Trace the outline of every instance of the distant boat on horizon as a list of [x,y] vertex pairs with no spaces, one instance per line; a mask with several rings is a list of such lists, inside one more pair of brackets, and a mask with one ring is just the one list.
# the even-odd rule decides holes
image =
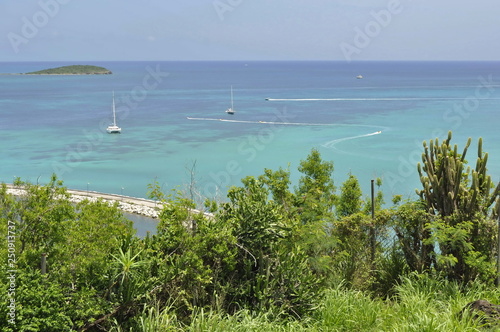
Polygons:
[[235,112],[233,102],[233,90],[231,85],[231,107],[226,110],[225,112],[228,114],[234,114]]
[[113,92],[113,100],[112,104],[113,118],[113,123],[108,126],[106,130],[108,134],[119,133],[117,134],[121,133],[121,128],[117,126],[116,121],[115,107],[114,90]]
[[356,76],[357,79],[361,79],[364,77],[361,75]]

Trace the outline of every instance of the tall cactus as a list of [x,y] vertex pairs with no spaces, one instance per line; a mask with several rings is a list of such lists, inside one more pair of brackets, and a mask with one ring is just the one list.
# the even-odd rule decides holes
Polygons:
[[453,256],[456,260],[455,266],[453,266],[452,277],[462,279],[472,278],[469,267],[466,262],[466,256],[468,251],[474,250],[489,258],[492,256],[490,243],[494,240],[491,236],[485,242],[484,233],[484,222],[487,218],[491,207],[496,201],[496,208],[492,211],[499,211],[500,184],[493,190],[493,184],[491,178],[487,173],[487,166],[488,154],[482,151],[482,139],[479,138],[477,158],[475,168],[467,165],[466,156],[472,139],[469,138],[463,151],[459,155],[457,145],[451,146],[452,133],[448,132],[448,138],[440,143],[438,139],[423,143],[424,151],[422,155],[422,162],[417,165],[418,171],[423,188],[416,192],[425,203],[429,213],[438,217],[444,224],[446,231],[455,230],[467,230],[467,236],[460,246],[451,243],[450,239],[439,243],[440,251],[443,255]]
[[493,186],[491,178],[487,173],[487,166],[488,154],[482,152],[482,139],[480,138],[478,144],[478,155],[475,170],[469,166],[465,169],[467,162],[465,158],[472,139],[469,138],[463,151],[460,155],[456,144],[452,149],[450,142],[453,134],[449,131],[447,139],[440,144],[437,138],[433,141],[423,143],[424,149],[422,156],[422,163],[417,165],[420,180],[423,186],[423,190],[417,190],[417,193],[426,204],[430,213],[444,217],[451,216],[459,212],[462,216],[472,218],[477,213],[486,214],[500,193],[500,184],[492,191]]

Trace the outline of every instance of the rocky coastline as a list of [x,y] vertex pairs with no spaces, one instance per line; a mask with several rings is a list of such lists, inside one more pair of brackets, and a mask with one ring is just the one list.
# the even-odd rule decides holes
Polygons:
[[70,200],[75,204],[87,199],[92,202],[94,202],[100,199],[112,205],[118,202],[118,208],[123,211],[129,213],[140,215],[156,219],[157,219],[162,206],[160,203],[156,208],[154,207],[146,206],[127,202],[120,200],[112,200],[104,199],[96,197],[91,197],[79,195],[71,195]]

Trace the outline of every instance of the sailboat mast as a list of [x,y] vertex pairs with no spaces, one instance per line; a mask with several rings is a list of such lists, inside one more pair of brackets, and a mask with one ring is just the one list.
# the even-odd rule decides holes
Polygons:
[[231,84],[231,109],[234,110],[233,101],[233,89]]
[[115,109],[115,105],[114,90],[113,92],[113,101],[112,105],[113,109],[113,125],[116,126],[116,122]]

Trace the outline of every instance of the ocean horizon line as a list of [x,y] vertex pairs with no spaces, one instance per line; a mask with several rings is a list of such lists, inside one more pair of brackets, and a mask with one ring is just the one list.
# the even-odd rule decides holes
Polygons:
[[345,63],[348,65],[358,63],[499,63],[500,60],[456,60],[439,60],[425,59],[402,60],[398,59],[388,60],[354,60],[350,61],[342,60],[308,59],[287,59],[264,59],[242,60],[205,59],[204,60],[198,59],[184,60],[186,59],[150,60],[113,60],[109,59],[93,60],[76,59],[72,60],[65,59],[63,60],[0,60],[0,63],[64,63],[83,62],[87,63],[106,62],[126,63],[149,62],[174,62],[187,63],[191,62],[206,63],[256,63],[260,62],[277,63],[296,63],[305,62],[309,63],[313,62],[320,63]]

